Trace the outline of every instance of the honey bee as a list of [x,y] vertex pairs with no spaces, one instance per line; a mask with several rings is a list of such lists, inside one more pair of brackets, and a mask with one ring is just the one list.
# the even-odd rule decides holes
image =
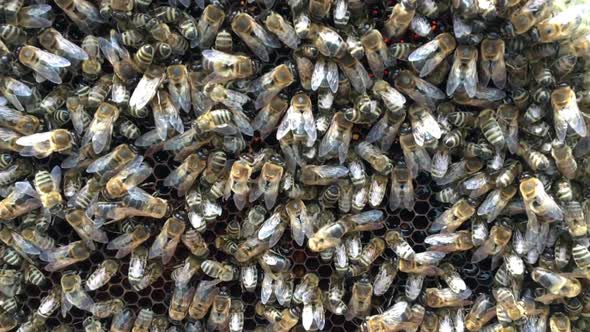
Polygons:
[[84,32],[88,34],[92,34],[94,29],[98,28],[104,21],[101,16],[99,11],[91,2],[84,0],[57,0],[56,5],[62,9],[67,16]]
[[221,281],[219,280],[214,280],[210,281],[206,280],[201,280],[194,293],[194,295],[189,308],[189,316],[193,319],[202,319],[208,313],[209,309],[213,303],[214,299],[219,292],[219,288],[215,286]]
[[406,117],[406,112],[402,110],[401,112],[386,112],[384,116],[373,126],[367,135],[367,142],[372,143],[378,143],[380,148],[384,151],[389,151],[397,135],[402,124]]
[[464,89],[468,96],[472,98],[476,95],[478,78],[477,77],[477,61],[478,53],[476,48],[469,46],[460,46],[455,51],[453,65],[447,81],[446,94],[451,97],[460,86]]
[[119,172],[108,180],[105,187],[105,194],[111,198],[117,198],[126,194],[129,188],[137,186],[142,182],[149,177],[153,169],[144,162],[142,157],[138,157],[138,158],[126,166]]
[[140,291],[144,289],[152,284],[159,278],[160,278],[163,272],[163,267],[161,262],[155,261],[150,262],[145,268],[145,274],[141,275],[139,279],[133,283],[130,282],[132,287],[135,291]]
[[291,132],[296,142],[305,142],[306,146],[311,147],[314,143],[317,137],[317,132],[312,111],[311,99],[305,94],[300,93],[293,96],[291,100],[291,105],[277,130],[277,140],[280,140]]
[[110,330],[113,332],[119,332],[130,331],[132,327],[135,320],[135,315],[132,310],[127,308],[123,308],[122,310],[117,312],[114,316],[111,323]]
[[137,154],[128,144],[121,144],[105,155],[93,161],[86,170],[87,172],[92,174],[96,173],[101,180],[102,183],[106,182],[105,180],[111,177],[120,171],[126,166],[136,159]]
[[39,49],[33,46],[28,45],[21,48],[18,56],[20,61],[24,66],[28,67],[34,71],[40,76],[56,84],[61,84],[62,82],[60,75],[62,68],[68,67],[72,64],[67,59],[62,57]]
[[299,45],[300,41],[295,30],[293,26],[279,14],[273,11],[266,17],[264,24],[265,23],[267,30],[276,35],[278,39],[291,49],[296,49]]
[[113,67],[115,73],[122,81],[126,82],[136,78],[137,72],[132,58],[127,49],[126,49],[119,44],[116,36],[111,33],[110,40],[100,37],[99,38],[99,46],[106,59]]
[[99,229],[91,219],[86,215],[85,211],[80,209],[76,209],[66,214],[65,219],[72,227],[80,237],[82,239],[86,242],[90,249],[94,249],[93,241],[101,243],[108,243],[108,238],[105,232]]
[[371,86],[372,82],[366,70],[359,60],[355,58],[351,55],[347,53],[343,57],[337,59],[337,63],[344,74],[348,79],[351,85],[357,93],[365,93],[367,89]]
[[92,307],[94,306],[94,302],[90,296],[82,289],[82,282],[79,275],[72,273],[66,273],[62,275],[60,282],[63,294],[62,299],[62,316],[65,316],[71,307],[74,306],[82,310],[92,312]]
[[562,210],[552,197],[545,192],[542,182],[539,179],[532,177],[524,179],[520,183],[520,192],[524,202],[526,211],[529,221],[529,228],[531,232],[538,232],[538,219],[549,222],[557,220],[563,220],[564,215]]
[[224,10],[210,3],[203,11],[201,16],[198,21],[197,25],[197,29],[199,38],[198,43],[201,49],[206,49],[210,47],[213,43],[216,36],[219,30],[225,19],[225,15]]
[[239,55],[233,55],[214,50],[206,50],[202,52],[204,61],[203,64],[204,68],[210,73],[202,80],[203,84],[212,83],[222,83],[233,80],[249,78],[257,72],[257,64],[248,57]]
[[471,259],[472,263],[476,263],[486,258],[490,255],[494,255],[498,253],[507,245],[510,240],[513,233],[511,228],[507,223],[501,222],[496,224],[491,228],[489,237],[484,242],[473,254]]
[[424,144],[434,140],[438,139],[442,136],[442,132],[438,123],[430,113],[426,107],[420,106],[414,106],[409,109],[408,113],[410,117],[414,139],[419,146],[423,146]]
[[369,314],[371,306],[373,290],[373,285],[365,278],[363,278],[353,284],[352,293],[351,297],[348,304],[348,309],[345,315],[345,320],[351,320],[356,317],[359,318],[363,318]]
[[374,29],[365,34],[361,39],[361,43],[364,48],[366,57],[370,67],[374,75],[379,78],[382,78],[384,70],[391,65],[391,62],[387,46],[386,45],[381,34],[378,30]]
[[550,330],[552,331],[559,332],[564,332],[571,331],[571,325],[570,318],[564,314],[562,313],[554,313],[551,317],[549,321]]
[[416,0],[409,0],[397,3],[393,8],[390,17],[386,20],[384,24],[384,28],[385,36],[389,38],[395,38],[399,37],[405,33],[411,22],[414,17],[416,10]]
[[185,229],[185,223],[181,220],[175,217],[167,219],[161,231],[156,238],[149,251],[149,258],[151,259],[160,256],[162,257],[162,262],[165,264],[169,262],[174,254],[176,248]]
[[231,303],[231,299],[227,293],[223,288],[219,293],[214,297],[209,316],[207,322],[207,330],[217,330],[225,328],[228,326],[230,315]]
[[373,210],[369,211],[365,211],[355,215],[346,216],[335,222],[329,223],[318,229],[308,241],[308,247],[313,251],[319,252],[336,246],[340,243],[343,236],[351,232],[372,229],[378,229],[382,227],[381,220],[382,222],[383,213],[378,210]]
[[64,129],[55,129],[55,130],[42,133],[38,133],[18,138],[16,144],[23,147],[19,152],[22,156],[28,157],[33,156],[40,159],[48,156],[55,152],[59,153],[68,154],[71,150],[74,143],[74,139],[71,133]]
[[[134,254],[138,249],[137,248],[151,236],[149,229],[145,226],[140,224],[135,227],[131,230],[115,238],[108,243],[107,249],[112,250],[117,250],[115,258],[119,259],[124,257],[133,252]],[[147,251],[146,253],[146,260],[147,258]]]
[[369,143],[365,142],[361,142],[355,146],[355,151],[359,156],[370,164],[374,170],[384,175],[388,175],[393,170],[393,165],[391,161],[380,149]]
[[113,276],[118,272],[119,264],[116,260],[107,259],[102,262],[94,272],[88,276],[85,285],[85,289],[89,291],[97,290],[108,283]]
[[431,41],[417,48],[409,54],[407,58],[418,71],[419,69],[419,76],[424,77],[428,75],[456,49],[456,42],[453,36],[449,33],[442,33],[437,36]]
[[513,198],[517,191],[515,186],[510,185],[501,189],[496,189],[490,192],[490,193],[482,203],[478,209],[477,214],[481,216],[486,216],[487,222],[489,223],[493,221],[502,211],[509,201]]
[[444,230],[449,232],[453,232],[455,230],[475,213],[475,202],[465,199],[461,199],[437,218],[435,220],[431,227],[431,231],[437,231]]
[[481,57],[480,62],[481,72],[480,81],[482,85],[487,86],[490,80],[492,80],[497,88],[503,89],[506,82],[506,66],[504,58],[505,48],[505,44],[503,40],[498,38],[487,38],[482,41],[480,51]]
[[97,154],[101,153],[110,143],[112,135],[114,124],[118,118],[120,113],[119,109],[115,106],[103,101],[98,108],[91,123],[90,124],[82,140],[83,145],[87,144],[91,142],[93,150]]
[[52,28],[48,28],[39,34],[38,39],[40,44],[46,49],[56,55],[60,56],[69,60],[72,62],[79,61],[88,60],[88,54],[81,48],[75,44],[65,38],[61,33],[56,30]]
[[110,203],[102,204],[97,204],[94,210],[95,217],[116,220],[120,220],[130,216],[141,216],[160,219],[167,215],[169,212],[170,208],[166,200],[152,196],[136,186],[131,188],[128,188],[127,195],[124,196],[120,204],[114,204]]
[[85,260],[89,258],[90,254],[90,249],[81,241],[77,241],[66,245],[48,250],[42,252],[39,257],[42,261],[49,262],[45,267],[45,270],[51,272],[56,271]]
[[[158,92],[158,88],[164,80],[165,74],[161,67],[153,66],[146,71],[133,92],[129,100],[129,106],[131,110],[137,110],[145,107],[154,97],[158,93],[158,97],[152,105],[154,115],[157,125],[161,121],[160,117],[156,117],[156,114],[161,114],[164,110],[164,104],[162,101],[165,97],[169,98],[167,93],[164,95],[163,91]],[[176,109],[174,113],[177,115]],[[166,101],[170,103],[170,100]]]
[[107,318],[113,316],[117,313],[121,311],[126,307],[123,301],[119,299],[111,299],[113,300],[108,300],[100,302],[95,303],[92,309],[92,313],[94,317],[101,318]]
[[428,288],[425,290],[424,299],[426,304],[431,307],[435,308],[454,307],[458,306],[460,307],[471,304],[473,302],[466,299],[471,295],[471,291],[469,289],[463,292],[459,293],[455,293],[449,288],[442,289],[434,288]]
[[234,17],[231,24],[232,29],[258,58],[266,62],[269,60],[269,48],[276,48],[280,47],[280,43],[274,36],[270,34],[248,14],[244,13],[240,13]]
[[186,316],[188,312],[189,306],[194,294],[195,289],[193,287],[183,286],[176,286],[174,289],[168,310],[168,315],[172,320],[179,321],[183,320]]
[[252,82],[250,86],[249,91],[257,95],[257,97],[254,103],[257,110],[269,104],[274,97],[282,90],[290,85],[294,82],[294,76],[288,66],[283,64],[274,68],[274,69]]
[[201,173],[207,166],[207,156],[201,152],[189,155],[180,166],[170,173],[164,182],[164,185],[176,188],[180,196],[184,196],[187,191],[193,184]]
[[152,324],[154,317],[154,313],[151,309],[142,308],[137,315],[137,317],[133,325],[132,331],[135,332],[148,332],[150,327]]
[[446,98],[443,92],[439,90],[436,86],[416,76],[409,71],[403,70],[398,75],[395,80],[395,87],[399,90],[404,93],[420,105],[429,106],[430,108],[434,108],[437,102]]
[[548,43],[559,41],[577,36],[585,30],[582,23],[584,19],[584,13],[583,6],[576,6],[574,5],[558,13],[552,17],[547,18],[543,20],[537,21],[534,28],[532,28],[531,33],[532,38],[535,42]]
[[577,279],[565,277],[560,274],[540,267],[537,267],[533,269],[531,276],[533,280],[545,288],[550,294],[538,297],[534,300],[541,302],[546,298],[548,298],[552,295],[570,298],[576,297],[581,291],[581,287],[580,283]]
[[386,233],[385,238],[387,244],[396,254],[399,257],[406,260],[414,260],[415,252],[408,242],[403,238],[400,232],[395,230],[391,230]]
[[38,118],[32,115],[26,115],[18,111],[16,111],[5,106],[0,106],[0,124],[5,127],[15,131],[19,134],[26,135],[31,135],[38,131],[40,127],[40,122]]
[[4,97],[9,102],[19,111],[25,111],[24,107],[19,99],[19,98],[24,99],[32,96],[33,91],[30,87],[20,81],[10,77],[4,77],[0,82],[0,92]]
[[182,65],[172,65],[168,67],[166,71],[168,79],[168,90],[172,101],[176,108],[184,110],[185,112],[189,112],[191,108],[191,103],[190,98],[188,76],[188,72],[186,66]]
[[270,135],[281,119],[284,113],[287,109],[289,105],[286,100],[279,96],[273,96],[263,108],[259,111],[254,119],[251,124],[253,129],[260,132],[260,136],[264,139]]
[[344,118],[346,117],[340,112],[336,112],[333,117],[329,128],[319,145],[318,152],[319,157],[324,157],[324,158],[333,156],[337,153],[341,164],[345,161],[347,156],[351,138],[352,138],[352,130],[353,124]]
[[581,114],[577,104],[575,93],[569,86],[562,86],[552,91],[551,96],[551,103],[554,113],[555,130],[557,137],[560,142],[564,142],[568,127],[571,127],[579,136],[584,137],[587,135],[587,131],[585,122]]

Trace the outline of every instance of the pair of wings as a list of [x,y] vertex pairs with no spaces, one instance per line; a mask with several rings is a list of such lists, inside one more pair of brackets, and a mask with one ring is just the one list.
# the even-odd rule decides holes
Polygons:
[[9,77],[3,77],[0,83],[2,87],[0,90],[2,94],[16,109],[20,111],[24,111],[24,108],[20,101],[17,97],[28,97],[32,95],[32,89],[25,84],[13,78]]
[[29,51],[35,52],[36,58],[39,60],[32,63],[22,63],[32,69],[39,75],[48,80],[56,84],[61,84],[62,80],[60,76],[61,68],[69,67],[71,65],[70,61],[65,58],[39,49],[32,46],[27,46],[21,50],[21,54],[26,48]]
[[465,91],[470,98],[476,97],[478,86],[477,59],[477,55],[465,63],[459,60],[457,54],[454,54],[456,58],[451,69],[447,81],[446,90],[447,96],[452,96],[458,87],[462,85]]
[[279,40],[273,35],[264,29],[261,25],[254,21],[252,23],[252,31],[253,35],[245,34],[240,32],[236,32],[232,27],[232,29],[244,42],[257,57],[261,60],[265,62],[269,62],[269,53],[268,48],[280,48],[281,44]]
[[287,112],[279,126],[276,133],[277,140],[280,140],[290,132],[295,132],[303,129],[307,136],[306,146],[311,147],[317,138],[317,131],[313,114],[311,108],[308,108],[301,111],[291,106],[287,111]]
[[325,81],[328,86],[334,95],[337,91],[339,82],[338,65],[333,61],[327,61],[322,55],[317,61],[314,67],[311,78],[311,89],[314,91],[318,90],[321,85]]
[[133,110],[137,110],[142,109],[153,99],[157,92],[159,87],[164,80],[165,76],[164,72],[161,72],[160,74],[154,77],[150,75],[144,74],[137,85],[131,96],[129,100],[129,107]]

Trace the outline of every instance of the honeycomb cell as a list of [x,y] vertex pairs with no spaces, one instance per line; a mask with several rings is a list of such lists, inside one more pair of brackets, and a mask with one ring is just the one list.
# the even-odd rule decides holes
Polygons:
[[415,215],[413,212],[414,211],[406,210],[401,210],[399,214],[400,219],[407,222],[412,221]]

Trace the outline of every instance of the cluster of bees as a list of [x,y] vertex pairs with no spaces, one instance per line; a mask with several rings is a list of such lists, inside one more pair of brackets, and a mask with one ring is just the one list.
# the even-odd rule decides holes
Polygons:
[[[590,331],[590,292],[582,288],[590,280],[589,199],[590,148],[586,120],[590,111],[590,87],[585,64],[590,46],[589,3],[563,0],[426,0],[376,1],[344,0],[233,1],[171,0],[166,4],[143,0],[4,0],[0,6],[0,274],[0,331],[233,331],[244,331],[246,304],[228,291],[227,285],[239,284],[243,293],[256,293],[256,331],[325,330],[328,316],[342,316],[365,332],[476,332],[561,332]],[[433,220],[419,249],[385,217],[390,211],[414,209],[417,176],[429,176],[443,210]],[[132,311],[120,297],[97,301],[92,294],[123,275],[133,291],[142,291],[166,275],[172,280],[166,315],[156,315],[150,307]],[[294,274],[290,245],[313,252],[334,269],[326,288],[316,271]],[[484,293],[475,293],[466,282],[466,273],[448,258],[459,254],[472,264],[491,264],[494,283]],[[153,190],[154,168],[148,157],[161,151],[174,155],[171,172]],[[49,318],[67,315],[73,307],[86,313],[82,324],[49,327]],[[45,289],[37,309],[29,310],[23,304],[25,284]],[[230,211],[238,211],[211,244],[202,235]],[[64,244],[49,235],[57,223],[66,223],[78,240]],[[97,250],[111,254],[89,272],[78,269]],[[222,252],[227,259],[215,259],[212,250]]]

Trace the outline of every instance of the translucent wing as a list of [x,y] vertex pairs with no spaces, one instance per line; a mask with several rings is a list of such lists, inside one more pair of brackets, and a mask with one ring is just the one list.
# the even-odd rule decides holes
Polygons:
[[465,77],[463,83],[465,90],[468,96],[472,98],[476,96],[478,79],[477,74],[477,67],[476,63],[477,59],[475,57],[468,62],[468,66],[465,73]]
[[46,132],[42,133],[39,133],[27,136],[21,137],[16,141],[17,144],[23,146],[33,146],[41,143],[45,143],[49,142],[50,138],[51,138],[52,132]]
[[66,59],[62,57],[55,55],[51,53],[40,50],[36,50],[38,61],[35,65],[31,67],[37,74],[50,81],[57,84],[61,84],[62,82],[59,68],[66,67],[70,66],[70,62]]
[[116,64],[119,60],[119,57],[116,52],[111,42],[104,38],[100,37],[99,38],[99,46],[103,54],[106,58],[112,65]]
[[159,76],[154,78],[144,75],[140,81],[137,85],[134,91],[129,100],[129,105],[132,109],[136,109],[136,110],[144,108],[151,100],[156,94],[158,88],[162,82],[164,78],[163,74]]
[[37,49],[36,54],[39,60],[46,64],[47,66],[56,67],[67,67],[71,65],[70,61],[67,60],[67,59],[57,55],[42,50],[38,50]]
[[45,270],[49,272],[54,272],[62,269],[70,265],[74,264],[78,261],[77,259],[69,258],[65,258],[51,262],[44,267]]
[[168,237],[165,230],[161,231],[154,241],[149,251],[149,258],[151,259],[157,257],[162,256],[164,249],[165,246],[168,240]]
[[348,175],[348,168],[344,166],[321,166],[314,169],[315,173],[319,176],[324,178],[339,177],[343,177],[347,175]]
[[455,68],[455,66],[453,66],[447,80],[446,91],[446,92],[448,96],[452,96],[457,88],[458,88],[462,81],[461,76],[461,69],[459,68]]
[[83,310],[87,311],[91,311],[93,306],[94,306],[94,301],[86,292],[79,290],[71,293],[66,293],[66,297],[68,300],[70,302],[80,309]]
[[18,111],[17,111],[5,106],[0,106],[0,117],[5,120],[8,121],[16,122],[20,120],[24,115],[24,114]]
[[326,62],[324,58],[320,57],[316,63],[312,74],[311,83],[311,87],[313,91],[316,91],[321,85],[323,81],[326,74]]
[[[408,60],[412,62],[416,62],[425,60],[426,59],[433,53],[437,51],[439,47],[439,41],[435,39],[423,45],[415,50],[408,56]],[[423,75],[426,76],[427,74]]]
[[61,185],[62,174],[61,169],[59,166],[54,166],[54,167],[51,172],[51,177],[55,185],[55,186],[59,188]]
[[445,253],[436,251],[425,251],[427,252],[417,253],[414,255],[414,259],[417,263],[429,265],[438,264],[446,255]]
[[328,61],[330,62],[327,62],[327,66],[326,79],[331,91],[335,94],[337,92],[338,88],[339,78],[338,71],[338,67],[336,63],[332,61]]
[[51,12],[51,6],[47,4],[36,4],[30,6],[21,8],[19,12],[19,25],[26,28],[37,29],[46,28],[51,26],[54,20],[42,16]]
[[235,109],[230,111],[232,111],[232,113],[234,122],[238,127],[242,133],[249,136],[253,136],[254,132],[254,130],[250,124],[250,120],[242,111]]
[[416,79],[418,80],[415,80],[416,84],[416,87],[423,93],[432,99],[440,100],[445,99],[445,96],[443,92],[435,86],[428,82],[420,79]]
[[494,84],[497,88],[502,89],[505,87],[506,79],[506,67],[504,59],[503,58],[496,61],[492,61],[491,66],[491,77]]
[[[562,130],[558,130],[557,119],[558,117],[567,123],[566,128],[566,132],[568,124],[579,136],[583,137],[587,136],[587,130],[585,122],[583,117],[579,109],[576,101],[572,101],[567,104],[567,106],[557,111],[555,116],[556,120],[556,131],[561,142],[565,139],[565,134]],[[559,129],[564,128],[561,124]]]
[[263,44],[269,47],[274,48],[280,48],[281,44],[279,40],[274,36],[265,30],[260,24],[254,22],[253,27],[253,32],[255,36],[261,40]]
[[32,92],[31,88],[25,84],[20,81],[10,77],[4,77],[3,81],[2,82],[8,89],[11,93],[16,95],[19,96],[31,96]]
[[61,50],[65,52],[68,56],[74,59],[81,60],[88,60],[88,54],[81,48],[75,44],[65,38],[60,34],[56,34],[55,36],[57,44],[56,47]]
[[277,133],[276,136],[277,140],[281,140],[282,138],[288,134],[291,129],[291,123],[293,122],[292,118],[296,115],[295,112],[296,112],[293,107],[289,107],[286,113],[277,129]]
[[101,17],[99,12],[97,8],[93,6],[90,2],[88,2],[85,0],[76,0],[78,1],[73,1],[74,5],[75,5],[76,9],[85,14],[86,18],[87,18],[92,21],[98,23],[103,23],[104,21]]
[[269,238],[276,230],[277,226],[281,223],[281,219],[279,214],[275,213],[270,217],[266,220],[264,222],[261,226],[258,232],[258,239],[260,240],[264,240]]
[[31,255],[40,255],[41,253],[41,249],[36,246],[32,244],[26,240],[19,234],[13,231],[12,236],[12,237],[16,245],[25,253]]
[[303,126],[308,136],[307,144],[305,144],[309,147],[311,147],[314,143],[317,138],[317,130],[311,108],[304,110],[303,119]]

